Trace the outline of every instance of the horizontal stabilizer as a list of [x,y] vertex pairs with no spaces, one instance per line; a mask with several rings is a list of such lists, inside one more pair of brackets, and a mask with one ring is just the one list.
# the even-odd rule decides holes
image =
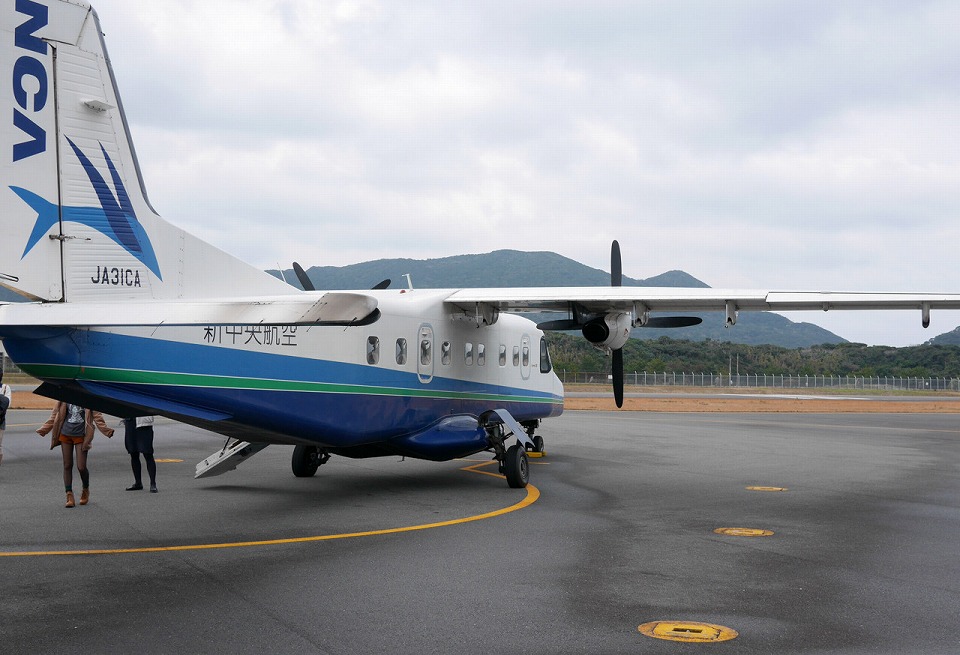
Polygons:
[[53,384],[45,382],[32,392],[40,396],[77,405],[120,418],[133,418],[139,416],[149,415],[151,413],[140,410],[135,406],[107,398],[100,397],[92,394],[75,383],[59,384]]
[[95,382],[82,381],[78,383],[90,393],[102,398],[109,398],[122,403],[147,409],[150,414],[160,414],[188,422],[187,419],[207,421],[224,421],[232,418],[232,414],[157,397],[125,388],[121,389],[112,385]]
[[378,315],[376,298],[365,294],[345,292],[330,292],[322,294],[300,294],[285,296],[197,301],[168,301],[109,303],[13,303],[0,306],[0,326],[34,326],[38,325],[80,327],[157,325],[362,325],[375,320]]

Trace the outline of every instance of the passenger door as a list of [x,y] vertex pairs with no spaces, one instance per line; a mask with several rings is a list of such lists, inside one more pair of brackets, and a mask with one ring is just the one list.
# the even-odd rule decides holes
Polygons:
[[417,368],[419,381],[424,384],[431,382],[433,375],[434,366],[433,362],[434,358],[433,347],[434,336],[432,327],[428,324],[423,324],[419,327],[417,342]]

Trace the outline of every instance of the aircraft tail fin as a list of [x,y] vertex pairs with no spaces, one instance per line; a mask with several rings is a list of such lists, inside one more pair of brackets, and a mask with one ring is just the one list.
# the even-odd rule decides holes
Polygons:
[[146,299],[188,299],[297,293],[292,287],[164,221],[149,203],[96,11],[78,0],[11,0],[4,5],[0,48],[2,100],[11,109],[0,113],[0,170],[3,174],[0,195],[0,284],[33,299],[71,302]]

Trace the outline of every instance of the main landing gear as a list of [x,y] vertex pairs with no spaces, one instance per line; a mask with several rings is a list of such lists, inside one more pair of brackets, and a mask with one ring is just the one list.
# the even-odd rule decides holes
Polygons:
[[506,450],[500,467],[501,471],[506,477],[509,487],[514,488],[523,488],[527,486],[529,479],[529,461],[525,450],[521,444],[515,444]]
[[[533,434],[540,421],[531,421],[520,424],[505,410],[492,410],[481,416],[481,423],[485,428],[489,445],[499,465],[499,472],[505,476],[510,488],[525,488],[529,481],[529,463],[527,451],[542,453],[544,448],[543,437]],[[518,443],[506,448],[505,440],[512,435],[516,436]]]
[[326,451],[315,446],[297,445],[294,449],[291,462],[293,474],[297,477],[312,477],[320,466],[326,463],[330,458],[330,454]]

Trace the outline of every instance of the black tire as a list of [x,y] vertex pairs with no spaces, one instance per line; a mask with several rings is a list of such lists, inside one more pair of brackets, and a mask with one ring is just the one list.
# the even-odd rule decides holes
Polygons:
[[529,465],[527,456],[525,450],[520,444],[516,444],[508,449],[505,455],[504,464],[504,473],[510,488],[525,488],[529,480]]
[[539,453],[544,453],[544,446],[545,446],[543,437],[539,435],[533,436],[533,451]]
[[313,477],[320,465],[320,455],[319,451],[316,447],[303,445],[297,445],[294,449],[291,462],[293,474],[297,477]]

